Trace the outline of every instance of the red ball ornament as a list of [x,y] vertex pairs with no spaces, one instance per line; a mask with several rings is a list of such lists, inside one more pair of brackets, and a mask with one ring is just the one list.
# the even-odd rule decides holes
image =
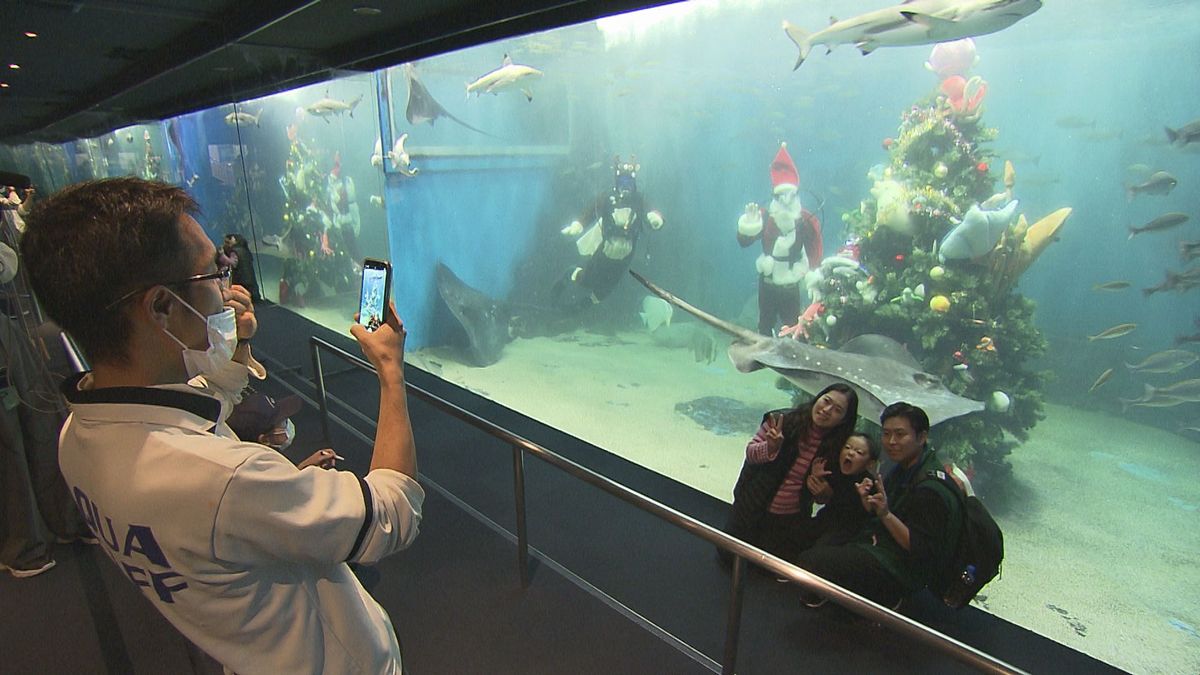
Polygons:
[[902,254],[896,254],[894,259],[898,262],[903,262],[905,258],[906,257]]
[[882,140],[882,146],[884,150],[889,150],[895,142],[894,138],[888,137]]
[[976,170],[980,173],[985,173],[989,170],[989,166],[987,162],[980,161],[976,166]]

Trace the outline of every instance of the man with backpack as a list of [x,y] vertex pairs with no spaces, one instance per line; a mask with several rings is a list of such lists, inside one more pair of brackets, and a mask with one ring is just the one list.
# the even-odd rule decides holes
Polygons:
[[[926,442],[930,426],[927,414],[921,408],[899,401],[885,408],[881,416],[883,449],[895,465],[883,480],[868,478],[857,484],[863,506],[876,516],[852,542],[843,545],[814,547],[800,555],[798,565],[823,578],[887,607],[897,607],[902,599],[927,586],[939,586],[953,560],[963,525],[963,501],[952,496],[947,500],[948,485],[939,476],[943,464]],[[814,598],[804,602],[815,607],[824,601]]]

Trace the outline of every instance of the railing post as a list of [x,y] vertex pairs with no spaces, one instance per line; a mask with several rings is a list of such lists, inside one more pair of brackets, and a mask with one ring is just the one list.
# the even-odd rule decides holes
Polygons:
[[526,517],[524,467],[524,453],[521,445],[513,444],[514,495],[515,499],[518,561],[520,580],[522,588],[527,588],[529,584],[529,559]]
[[734,555],[731,579],[731,586],[727,622],[727,629],[722,666],[722,675],[733,675],[736,666],[742,609],[744,573],[744,559],[739,555]]
[[331,437],[328,417],[329,413],[326,387],[320,353],[320,345],[314,340],[310,341],[314,373],[314,379],[317,390],[323,439],[326,445],[331,443]]

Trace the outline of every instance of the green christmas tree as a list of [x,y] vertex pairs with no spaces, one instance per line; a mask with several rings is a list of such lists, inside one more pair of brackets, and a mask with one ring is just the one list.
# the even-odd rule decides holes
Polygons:
[[811,342],[835,348],[856,335],[878,332],[904,343],[926,372],[937,375],[952,392],[986,403],[985,411],[946,421],[933,430],[930,438],[946,461],[953,461],[984,482],[997,480],[1011,473],[1005,458],[1043,416],[1045,374],[1029,370],[1029,361],[1045,352],[1046,342],[1033,322],[1035,303],[1013,290],[1017,278],[1047,244],[1070,210],[1064,209],[1030,228],[1023,217],[1015,218],[983,253],[943,259],[938,250],[949,234],[974,209],[996,218],[1002,213],[1015,213],[1017,204],[1011,202],[1016,176],[1011,164],[1004,163],[1004,191],[996,194],[993,167],[998,159],[988,145],[998,133],[982,124],[982,94],[969,106],[955,104],[937,92],[903,112],[896,137],[884,140],[888,161],[871,169],[874,188],[857,210],[842,214],[850,242],[833,262],[857,261],[859,265],[823,265],[811,288],[825,306],[809,328]]
[[329,211],[330,197],[328,172],[319,170],[317,158],[299,138],[293,137],[288,158],[280,182],[284,195],[284,231],[281,237],[292,254],[283,264],[280,285],[280,298],[282,303],[303,306],[310,301],[328,294],[346,291],[353,286],[354,262],[348,254],[343,231],[334,225]]

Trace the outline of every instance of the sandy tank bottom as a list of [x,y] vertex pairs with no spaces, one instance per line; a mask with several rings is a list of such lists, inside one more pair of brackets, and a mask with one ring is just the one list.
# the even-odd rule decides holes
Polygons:
[[[1126,670],[1141,673],[1200,672],[1200,526],[1200,445],[1170,433],[1075,408],[1047,405],[1047,417],[1011,456],[1015,478],[1007,510],[996,515],[1005,533],[1006,557],[1001,577],[991,583],[976,604],[984,610]],[[738,373],[720,350],[713,364],[696,363],[691,350],[658,347],[644,331],[607,336],[579,331],[547,338],[518,339],[506,347],[500,362],[484,368],[463,365],[453,349],[432,348],[408,354],[410,363],[639,464],[728,502],[748,440],[763,411],[789,405],[789,394],[778,389],[774,372]],[[716,406],[735,406],[737,429],[715,434],[675,407],[718,395],[732,401],[718,401]]]

